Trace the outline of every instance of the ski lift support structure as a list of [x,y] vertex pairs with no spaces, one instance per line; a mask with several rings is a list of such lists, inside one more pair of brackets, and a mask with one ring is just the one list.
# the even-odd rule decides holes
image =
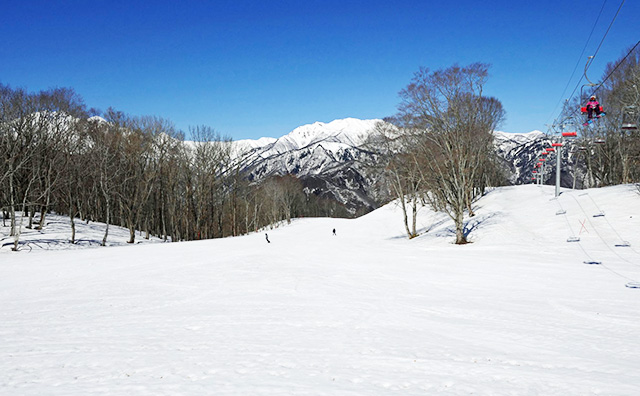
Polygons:
[[[561,165],[561,160],[563,143],[557,142],[552,144],[552,150],[555,149],[556,151],[556,164],[555,197],[559,197],[560,193]],[[562,138],[569,138],[569,139],[577,137],[577,132],[573,131],[565,131],[565,127],[569,125],[563,123],[560,125]],[[575,180],[575,174],[574,177]]]

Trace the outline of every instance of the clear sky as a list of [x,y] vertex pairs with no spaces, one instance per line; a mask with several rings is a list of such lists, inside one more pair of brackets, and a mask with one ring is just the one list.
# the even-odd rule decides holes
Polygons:
[[[545,131],[559,111],[558,102],[568,97],[582,75],[588,55],[594,54],[622,1],[571,1],[563,0],[515,1],[351,1],[347,0],[263,1],[228,0],[210,1],[161,1],[0,0],[0,82],[34,91],[55,87],[70,87],[76,90],[90,107],[106,110],[109,106],[133,115],[157,115],[171,120],[184,131],[191,125],[208,125],[234,140],[267,136],[278,137],[303,124],[349,117],[368,119],[393,115],[399,102],[398,92],[408,84],[420,66],[436,69],[482,61],[493,65],[485,93],[501,99],[508,117],[500,129],[509,132]],[[626,0],[588,72],[590,80],[601,79],[605,65],[625,54],[640,38],[640,6],[637,0]],[[586,42],[594,25],[593,36]]]

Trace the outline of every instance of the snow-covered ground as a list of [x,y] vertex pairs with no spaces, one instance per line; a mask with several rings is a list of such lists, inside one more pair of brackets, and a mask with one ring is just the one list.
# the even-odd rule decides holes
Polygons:
[[[640,389],[640,289],[624,287],[628,282],[640,281],[640,196],[632,185],[585,191],[567,191],[554,200],[552,187],[528,186],[496,188],[476,204],[477,215],[469,222],[471,245],[453,246],[452,223],[445,217],[423,210],[419,222],[425,234],[410,241],[404,238],[399,210],[392,204],[358,219],[302,219],[268,232],[271,243],[266,242],[264,233],[220,240],[47,251],[33,248],[29,254],[0,251],[0,395],[260,395],[637,395]],[[567,242],[568,237],[580,237],[580,242]],[[587,265],[583,261],[600,261],[601,265]],[[615,247],[622,241],[630,242],[628,247]]]
[[[49,213],[45,219],[46,225],[43,230],[37,229],[40,218],[38,213],[35,218],[32,228],[27,228],[28,218],[23,218],[19,239],[19,253],[26,253],[35,250],[59,250],[82,249],[90,247],[100,247],[105,233],[106,224],[96,222],[84,222],[78,219],[75,220],[76,228],[75,244],[70,243],[72,231],[69,217]],[[10,219],[4,221],[0,220],[0,264],[6,253],[16,254],[11,251],[14,246],[14,237],[10,235]],[[128,228],[110,225],[106,246],[119,246],[126,245],[130,237]],[[145,233],[137,232],[135,239],[136,244],[163,242],[161,239],[151,236],[147,239]],[[17,220],[20,222],[20,215]]]

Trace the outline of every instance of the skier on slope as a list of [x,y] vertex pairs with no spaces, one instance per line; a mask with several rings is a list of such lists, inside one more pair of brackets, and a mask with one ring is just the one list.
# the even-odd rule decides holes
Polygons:
[[601,116],[601,107],[598,101],[597,100],[595,95],[592,95],[586,105],[588,117],[588,120],[592,120],[594,111],[597,119]]

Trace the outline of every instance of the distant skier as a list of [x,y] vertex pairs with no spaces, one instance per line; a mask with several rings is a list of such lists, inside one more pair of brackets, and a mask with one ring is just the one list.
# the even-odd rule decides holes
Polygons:
[[597,119],[601,116],[601,107],[598,101],[597,100],[595,95],[592,95],[586,105],[588,116],[588,120],[592,120],[593,119],[594,111]]
[[336,236],[336,230],[334,227],[333,232],[333,236]]
[[268,237],[268,235],[269,234],[265,233],[265,237],[267,242],[270,243],[270,241]]

